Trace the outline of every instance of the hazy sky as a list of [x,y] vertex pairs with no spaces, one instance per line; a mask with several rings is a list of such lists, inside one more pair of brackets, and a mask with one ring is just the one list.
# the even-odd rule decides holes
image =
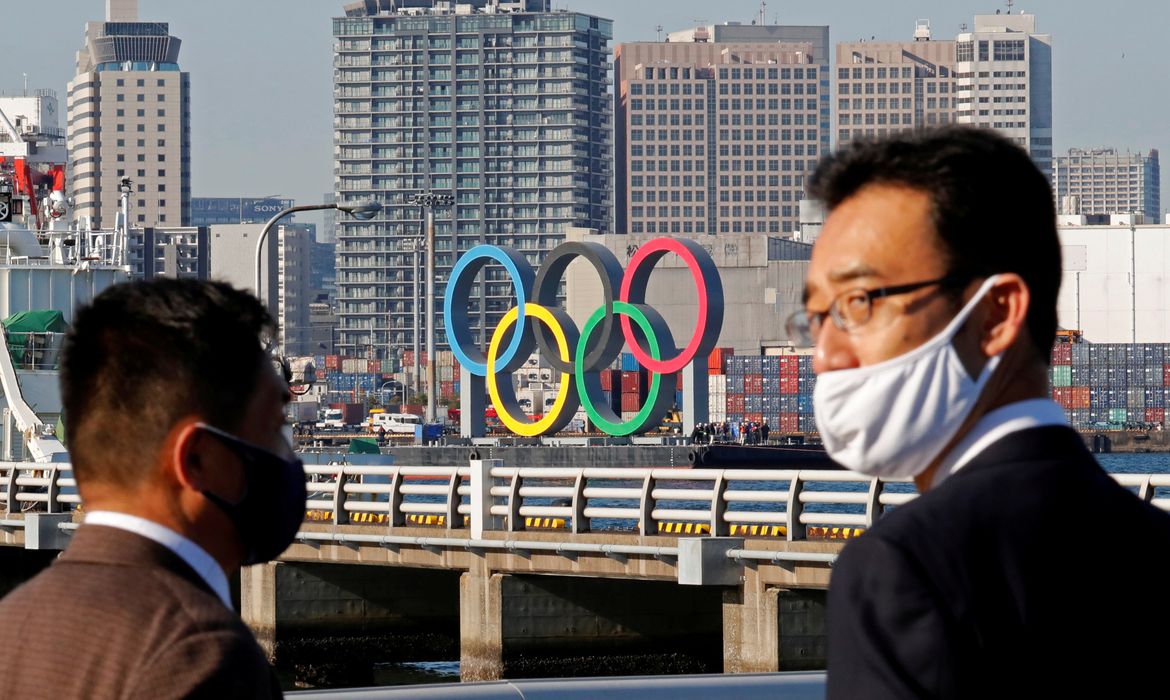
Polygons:
[[[253,196],[283,194],[304,202],[317,201],[332,188],[331,17],[341,14],[342,0],[140,0],[140,19],[170,22],[171,32],[183,40],[179,64],[192,75],[192,193],[196,196]],[[1054,149],[1107,146],[1137,150],[1170,146],[1170,121],[1167,116],[1170,81],[1161,50],[1170,21],[1170,3],[1165,0],[1124,0],[1091,4],[1082,0],[1025,0],[1014,7],[1037,15],[1038,30],[1054,38]],[[26,72],[30,88],[56,88],[64,106],[65,86],[74,73],[75,55],[83,40],[85,22],[104,19],[103,0],[0,0],[0,93],[19,93]],[[829,24],[831,42],[874,37],[880,40],[910,40],[916,19],[930,19],[936,39],[952,38],[973,15],[1007,8],[1005,3],[969,3],[946,0],[825,0],[797,2],[771,0],[766,10],[769,23]],[[759,0],[553,0],[555,5],[614,19],[616,41],[655,40],[657,24],[669,31],[703,22],[750,21],[759,14]]]

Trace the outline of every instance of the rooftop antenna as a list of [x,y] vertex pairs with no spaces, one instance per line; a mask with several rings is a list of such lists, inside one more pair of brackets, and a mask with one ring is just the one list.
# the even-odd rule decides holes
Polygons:
[[662,38],[663,26],[659,23],[655,28],[657,35],[657,41],[661,42]]
[[1007,12],[1010,15],[1012,11],[1012,8],[1014,4],[1014,0],[1006,0]]
[[760,5],[759,20],[759,24],[762,26],[766,24],[766,0],[761,0]]
[[23,96],[27,97],[28,93],[28,73],[22,73],[23,79]]

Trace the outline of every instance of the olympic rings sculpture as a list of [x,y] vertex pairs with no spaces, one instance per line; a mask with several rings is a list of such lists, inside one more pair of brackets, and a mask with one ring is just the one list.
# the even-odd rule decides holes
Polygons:
[[[610,435],[621,436],[644,432],[658,425],[672,405],[678,373],[688,368],[706,370],[706,359],[717,343],[723,320],[723,290],[717,268],[707,251],[692,239],[657,238],[640,245],[624,272],[613,251],[595,242],[565,242],[547,255],[538,274],[517,249],[487,244],[473,247],[457,259],[447,283],[443,309],[446,336],[457,361],[474,378],[482,378],[500,421],[513,433],[523,436],[549,435],[565,428],[581,406],[595,427]],[[663,315],[645,303],[648,282],[656,264],[670,252],[680,257],[688,268],[698,294],[697,324],[685,347],[679,351]],[[506,313],[490,337],[486,353],[473,341],[468,307],[478,273],[492,263],[502,265],[514,288],[517,304]],[[603,397],[599,374],[617,359],[625,344],[650,375],[650,389],[639,413],[626,422]],[[552,407],[538,420],[529,419],[517,402],[510,374],[521,368],[535,348],[560,377],[560,387]],[[591,264],[599,277],[604,301],[579,330],[566,311],[557,305],[557,293],[569,264],[577,257]],[[695,391],[707,392],[706,378],[695,382]],[[462,391],[483,393],[481,388],[464,386]]]

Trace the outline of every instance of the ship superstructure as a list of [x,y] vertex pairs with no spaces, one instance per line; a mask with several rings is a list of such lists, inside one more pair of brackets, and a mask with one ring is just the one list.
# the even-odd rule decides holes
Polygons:
[[6,345],[0,356],[0,459],[67,460],[64,446],[55,434],[61,411],[57,372],[62,338],[76,311],[107,287],[128,279],[126,260],[126,213],[129,186],[123,187],[123,207],[112,230],[93,230],[86,219],[70,224],[71,201],[66,192],[66,151],[63,132],[58,126],[58,99],[49,89],[13,97],[0,96],[0,320]]

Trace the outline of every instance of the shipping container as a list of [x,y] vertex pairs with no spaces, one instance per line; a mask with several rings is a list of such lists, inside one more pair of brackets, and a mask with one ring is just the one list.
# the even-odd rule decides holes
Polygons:
[[621,362],[620,369],[624,372],[631,371],[635,371],[639,369],[639,367],[636,359],[632,353],[622,353],[620,358]]
[[726,363],[728,358],[734,355],[733,348],[715,348],[710,354],[708,358],[708,369],[711,374],[724,374],[726,371]]
[[627,393],[623,392],[621,395],[621,410],[624,412],[636,412],[640,410],[642,406],[642,398],[638,392]]
[[340,371],[341,367],[341,357],[337,355],[326,355],[324,365],[326,370],[333,371]]

